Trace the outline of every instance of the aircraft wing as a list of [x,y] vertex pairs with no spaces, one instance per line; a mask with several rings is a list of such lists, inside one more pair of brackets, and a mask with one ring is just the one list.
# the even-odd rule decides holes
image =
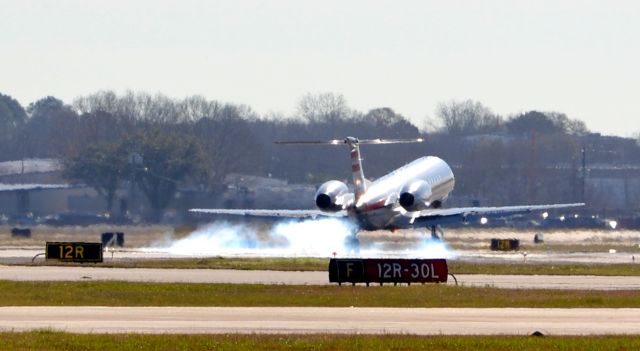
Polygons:
[[200,213],[235,215],[247,216],[270,217],[299,218],[335,217],[346,217],[347,215],[346,211],[332,212],[333,213],[316,210],[296,210],[278,209],[274,210],[266,209],[190,209],[189,212]]
[[472,207],[458,208],[436,209],[432,209],[421,211],[413,218],[413,223],[424,223],[427,225],[434,225],[442,223],[464,221],[471,216],[498,216],[502,215],[506,216],[510,215],[540,211],[584,206],[584,203],[571,203],[567,204],[532,205],[518,206],[490,207]]
[[10,184],[0,183],[0,192],[21,191],[43,190],[54,189],[61,189],[70,188],[70,186],[65,184]]

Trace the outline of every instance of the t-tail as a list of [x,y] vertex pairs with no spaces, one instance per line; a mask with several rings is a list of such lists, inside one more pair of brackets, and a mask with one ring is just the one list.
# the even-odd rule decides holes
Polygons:
[[349,146],[350,150],[351,166],[353,182],[355,194],[355,201],[357,202],[367,189],[367,182],[364,175],[359,146],[361,144],[395,144],[418,143],[424,142],[422,138],[410,139],[366,139],[360,140],[354,137],[348,137],[342,140],[338,139],[322,141],[276,141],[275,144],[293,144],[316,145],[338,145],[345,144]]
[[358,139],[352,137],[348,137],[343,141],[350,147],[351,165],[352,173],[355,195],[355,199],[356,203],[365,192],[367,187],[362,166],[362,160],[360,154]]

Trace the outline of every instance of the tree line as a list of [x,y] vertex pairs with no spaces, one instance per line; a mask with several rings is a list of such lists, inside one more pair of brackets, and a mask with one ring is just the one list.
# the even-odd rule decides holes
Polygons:
[[135,184],[147,198],[156,217],[169,206],[179,187],[193,187],[204,191],[219,192],[226,176],[232,173],[251,174],[316,184],[329,179],[350,179],[349,157],[341,147],[281,146],[272,143],[277,140],[321,140],[355,136],[361,138],[426,138],[424,144],[362,146],[365,175],[376,178],[413,159],[427,154],[440,156],[452,165],[457,177],[455,197],[461,199],[483,199],[497,205],[528,202],[580,201],[584,182],[581,161],[583,150],[589,149],[589,162],[640,164],[640,154],[637,143],[630,139],[611,145],[591,133],[583,122],[558,112],[530,111],[509,116],[499,116],[478,101],[448,101],[438,105],[433,118],[425,120],[422,130],[388,106],[363,112],[350,108],[343,95],[332,93],[306,94],[300,98],[295,113],[291,116],[277,114],[259,115],[248,106],[221,102],[198,96],[175,99],[162,95],[130,92],[119,95],[111,90],[79,97],[69,104],[49,95],[24,107],[9,95],[0,94],[0,144],[2,161],[26,158],[60,158],[64,165],[64,175],[72,182],[84,183],[96,189],[107,201],[108,211],[113,207],[116,191],[127,184]]

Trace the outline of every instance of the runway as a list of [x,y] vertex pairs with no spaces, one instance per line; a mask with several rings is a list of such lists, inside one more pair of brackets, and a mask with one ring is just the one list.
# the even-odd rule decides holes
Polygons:
[[[306,285],[324,285],[329,284],[327,272],[317,271],[310,272],[288,271],[265,271],[198,269],[155,269],[76,267],[46,266],[0,266],[0,280],[23,281],[99,281],[104,280],[142,282],[189,283],[271,284]],[[640,276],[570,276],[548,275],[477,275],[456,275],[459,284],[465,286],[492,287],[510,289],[562,289],[617,290],[640,290]],[[454,284],[453,279],[449,278],[448,284]]]
[[48,328],[70,332],[87,333],[311,333],[351,333],[372,334],[397,333],[424,335],[528,335],[536,331],[549,335],[640,334],[640,309],[551,309],[511,308],[437,308],[433,309],[413,308],[272,308],[160,307],[39,307],[0,307],[0,330],[19,331]]

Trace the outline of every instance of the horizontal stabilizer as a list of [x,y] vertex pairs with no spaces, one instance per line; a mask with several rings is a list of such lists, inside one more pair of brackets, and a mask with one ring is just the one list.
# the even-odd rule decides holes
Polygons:
[[397,144],[420,143],[424,141],[424,138],[406,139],[359,139],[350,137],[343,139],[321,140],[310,141],[306,140],[290,141],[276,141],[273,143],[284,145],[292,144],[315,145],[335,145],[350,144],[352,143],[364,145],[363,144],[369,145],[382,144]]
[[333,217],[347,217],[346,211],[332,212],[324,212],[317,210],[296,210],[278,209],[274,210],[270,209],[190,209],[189,212],[200,213],[247,216],[268,217],[302,218]]

